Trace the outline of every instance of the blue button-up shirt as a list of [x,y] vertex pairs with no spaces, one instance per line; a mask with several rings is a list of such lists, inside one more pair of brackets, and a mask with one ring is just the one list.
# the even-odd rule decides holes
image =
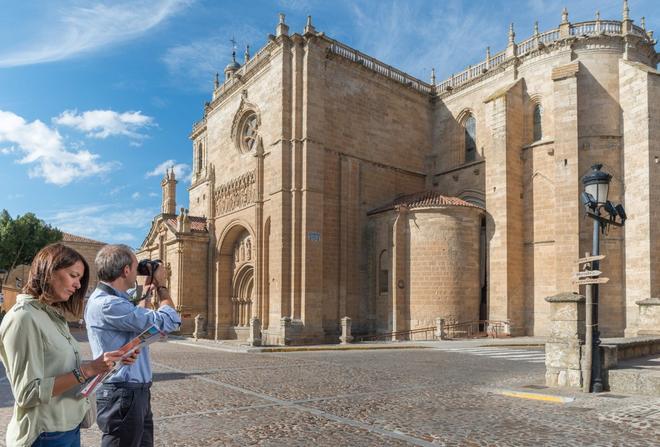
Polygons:
[[[178,329],[181,322],[179,315],[172,307],[165,305],[156,310],[151,310],[134,305],[130,300],[128,293],[119,291],[113,288],[116,292],[116,296],[99,289],[94,290],[88,301],[85,312],[85,319],[88,337],[94,358],[98,357],[104,352],[116,350],[138,335],[154,323],[161,331],[169,333]],[[147,383],[152,381],[152,373],[149,356],[149,350],[147,346],[140,351],[135,363],[131,365],[123,365],[107,382],[126,382]]]

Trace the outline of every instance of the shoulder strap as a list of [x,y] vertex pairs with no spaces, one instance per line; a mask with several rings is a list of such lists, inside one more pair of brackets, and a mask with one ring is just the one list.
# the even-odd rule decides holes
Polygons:
[[119,296],[115,290],[111,287],[104,283],[100,282],[97,285],[97,289],[101,290],[105,292],[110,295],[117,296]]

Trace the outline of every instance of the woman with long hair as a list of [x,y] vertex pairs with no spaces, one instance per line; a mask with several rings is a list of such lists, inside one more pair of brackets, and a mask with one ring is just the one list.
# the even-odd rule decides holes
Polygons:
[[[78,344],[71,334],[65,317],[66,313],[78,318],[82,314],[85,296],[89,280],[89,267],[84,258],[76,251],[64,245],[57,243],[46,246],[35,256],[30,269],[28,280],[15,304],[0,323],[0,356],[5,368],[15,401],[13,415],[7,429],[7,446],[21,446],[80,447],[80,425],[90,406],[89,399],[80,396],[79,392],[82,384],[88,379],[111,369],[117,361],[121,361],[121,355],[118,351],[104,353],[92,361],[81,361]],[[129,364],[135,361],[134,356],[122,361]]]

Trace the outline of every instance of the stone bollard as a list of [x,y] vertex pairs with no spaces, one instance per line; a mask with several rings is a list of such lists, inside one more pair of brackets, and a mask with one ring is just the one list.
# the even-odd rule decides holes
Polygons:
[[435,319],[435,324],[436,328],[434,336],[435,335],[436,339],[440,340],[444,340],[446,339],[445,330],[444,332],[445,320],[439,317]]
[[292,320],[290,317],[282,317],[280,321],[280,330],[281,344],[285,346],[291,344]]
[[253,316],[250,320],[250,330],[248,339],[248,343],[254,346],[261,346],[261,326],[259,318]]
[[193,335],[196,341],[197,341],[199,337],[204,337],[206,334],[205,325],[206,321],[205,317],[201,314],[197,314],[194,319],[194,330]]
[[585,297],[574,293],[563,293],[545,298],[550,304],[550,317],[551,321],[550,336],[545,345],[546,385],[567,387],[581,389],[583,382],[583,373],[582,375],[585,334]]
[[341,333],[340,340],[341,344],[347,344],[352,342],[353,338],[351,334],[351,319],[348,317],[342,317],[341,320]]

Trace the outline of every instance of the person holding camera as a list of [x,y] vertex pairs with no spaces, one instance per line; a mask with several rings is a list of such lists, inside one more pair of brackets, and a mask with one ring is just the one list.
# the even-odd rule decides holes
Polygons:
[[[174,308],[174,304],[164,284],[166,280],[166,268],[158,261],[139,261],[127,245],[106,245],[98,253],[95,260],[99,284],[88,300],[85,317],[90,345],[95,357],[99,353],[118,349],[153,324],[164,332],[171,332],[180,328],[181,320]],[[102,446],[153,446],[153,421],[150,389],[152,381],[149,348],[145,346],[134,365],[120,367],[122,368],[97,390],[97,423],[102,432]],[[128,291],[135,287],[138,274],[147,276],[145,292],[155,294],[153,310],[133,302]]]

